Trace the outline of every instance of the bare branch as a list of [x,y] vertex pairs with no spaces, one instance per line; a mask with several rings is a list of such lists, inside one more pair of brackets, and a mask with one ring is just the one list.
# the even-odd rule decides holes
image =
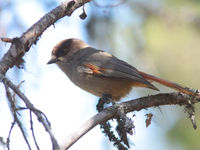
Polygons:
[[54,135],[51,130],[50,124],[49,124],[48,120],[45,120],[47,119],[43,117],[44,115],[40,113],[42,111],[40,111],[33,106],[33,105],[28,99],[11,81],[1,74],[0,75],[0,80],[6,85],[12,89],[23,101],[26,105],[26,107],[30,109],[37,117],[38,119],[43,125],[45,129],[49,134],[52,142],[53,149],[55,150],[59,149],[59,146],[57,141]]
[[5,142],[3,137],[0,136],[0,145],[5,146],[6,146],[6,142]]
[[[10,92],[7,84],[5,84],[5,86],[7,98],[11,106],[11,111],[14,117],[14,122],[16,122],[19,128],[20,129],[24,139],[27,145],[29,150],[31,150],[31,147],[29,141],[28,141],[25,129],[24,129],[22,121],[20,120],[17,114],[16,109],[17,107],[14,99]],[[11,128],[12,130],[12,125]]]
[[[41,18],[38,22],[33,25],[25,32],[19,37],[11,39],[9,38],[3,38],[2,40],[5,42],[10,42],[12,43],[7,53],[3,57],[0,62],[0,79],[3,83],[14,91],[23,101],[27,105],[25,106],[36,115],[38,119],[43,125],[45,129],[49,134],[52,142],[53,148],[55,150],[60,149],[57,141],[51,130],[50,124],[48,120],[44,114],[33,106],[33,105],[25,95],[20,91],[18,87],[14,85],[11,81],[4,76],[8,69],[23,62],[22,58],[27,51],[29,51],[30,47],[37,42],[39,38],[42,34],[49,26],[53,25],[56,21],[65,16],[69,16],[78,8],[91,1],[92,0],[67,0]],[[118,104],[119,106],[124,108],[125,113],[133,111],[138,111],[145,108],[154,107],[162,105],[176,105],[174,104],[183,105],[188,105],[188,98],[192,103],[196,103],[200,101],[200,97],[196,97],[192,98],[187,95],[183,95],[179,93],[171,93],[169,94],[160,94],[152,96],[145,97]],[[111,106],[105,109],[91,118],[86,123],[82,125],[80,129],[73,133],[66,142],[62,145],[62,149],[68,149],[72,145],[85,134],[95,126],[108,120],[115,117],[116,111],[116,107]],[[9,145],[9,141],[11,132],[15,124],[15,121],[11,127],[9,133],[8,140],[7,144]],[[193,112],[192,110],[191,120],[193,120]],[[122,3],[125,0],[121,0]]]
[[[135,111],[139,111],[146,108],[155,107],[163,105],[188,105],[188,100],[190,100],[193,104],[198,102],[200,101],[200,97],[191,97],[187,95],[175,92],[176,93],[171,93],[154,95],[140,98],[117,104],[119,107],[123,107],[126,114],[127,113]],[[106,108],[102,111],[91,118],[87,121],[76,131],[70,135],[61,146],[61,148],[62,150],[66,150],[70,147],[84,135],[90,130],[95,127],[95,126],[104,122],[112,118],[114,118],[117,110],[115,106],[111,106],[111,107]]]
[[30,118],[31,130],[34,142],[37,149],[38,150],[40,150],[39,146],[36,139],[33,126],[32,112],[30,109]]
[[22,57],[23,57],[26,52],[29,51],[30,47],[34,44],[36,44],[37,41],[42,34],[49,26],[53,25],[56,21],[65,16],[70,16],[74,11],[75,10],[91,0],[67,0],[41,18],[38,22],[33,25],[25,32],[18,38],[1,38],[2,41],[12,43],[8,51],[7,52],[0,61],[0,79],[5,85],[9,87],[23,100],[29,110],[30,109],[36,115],[38,119],[43,125],[45,129],[49,134],[52,142],[53,148],[54,149],[59,149],[59,146],[56,139],[53,134],[50,127],[50,124],[46,116],[40,111],[33,106],[33,105],[23,93],[9,80],[5,77],[2,75],[6,74],[7,70],[15,65],[19,67],[19,66],[23,61]]
[[1,37],[3,38],[0,39],[4,42],[8,43],[12,43],[12,39],[8,38]]
[[48,27],[52,25],[58,20],[65,16],[70,16],[76,9],[80,7],[86,3],[90,2],[91,0],[67,0],[61,4],[51,11],[42,17],[38,22],[33,25],[25,32],[20,36],[22,37],[11,39],[7,38],[3,38],[3,41],[8,41],[4,39],[9,39],[10,43],[11,41],[12,43],[8,51],[3,57],[0,62],[0,72],[1,74],[5,74],[9,68],[12,68],[15,64],[16,66],[16,62],[21,59],[24,55],[30,48],[34,43],[35,45],[37,41],[42,34]]
[[6,145],[7,145],[8,150],[10,150],[10,138],[12,130],[16,122],[15,119],[11,126],[9,132],[7,139]]

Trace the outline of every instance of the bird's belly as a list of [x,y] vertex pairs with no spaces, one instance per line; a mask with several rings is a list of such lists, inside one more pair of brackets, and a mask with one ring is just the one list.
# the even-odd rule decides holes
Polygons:
[[102,97],[103,94],[111,94],[113,99],[116,101],[117,101],[122,97],[126,96],[130,91],[132,88],[132,83],[129,81],[121,79],[115,79],[103,77],[95,76],[89,77],[91,76],[84,77],[86,76],[82,77],[80,75],[79,79],[74,82],[75,84],[84,90],[89,92],[97,96]]

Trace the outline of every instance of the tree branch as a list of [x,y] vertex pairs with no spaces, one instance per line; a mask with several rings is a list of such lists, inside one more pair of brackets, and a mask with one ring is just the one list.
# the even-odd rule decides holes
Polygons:
[[35,145],[37,149],[37,150],[41,150],[40,149],[35,136],[33,124],[32,111],[30,109],[30,122],[32,135]]
[[[13,67],[14,65],[18,65],[22,62],[22,58],[26,52],[28,52],[31,46],[37,42],[39,38],[42,34],[48,27],[52,25],[58,20],[65,16],[69,16],[78,8],[91,1],[92,0],[67,0],[41,18],[38,22],[33,25],[25,32],[19,37],[12,39],[3,40],[12,43],[7,53],[3,57],[0,61],[0,80],[6,85],[14,91],[24,102],[29,109],[36,115],[38,119],[43,125],[45,129],[49,134],[53,145],[53,149],[59,149],[58,143],[51,130],[49,122],[41,112],[33,106],[33,105],[25,95],[9,80],[4,76],[8,70],[8,69]],[[124,108],[124,112],[126,113],[134,111],[138,111],[145,108],[154,107],[162,105],[176,105],[174,104],[183,105],[188,105],[189,102],[196,103],[200,101],[199,97],[194,98],[189,96],[178,93],[172,93],[168,94],[160,94],[141,98],[118,104],[119,106]],[[80,129],[73,133],[66,142],[62,145],[62,149],[68,149],[72,145],[85,134],[95,126],[108,120],[115,117],[116,111],[116,107],[111,106],[105,109],[91,118],[86,123],[82,125]]]
[[44,114],[33,106],[33,105],[25,95],[19,90],[17,86],[16,86],[8,79],[4,76],[0,74],[0,81],[1,81],[6,85],[12,89],[23,101],[26,105],[26,107],[32,111],[36,115],[38,119],[43,125],[45,129],[49,134],[52,142],[52,146],[54,150],[58,150],[59,148],[58,142],[57,141],[54,135],[51,130],[51,128],[49,122],[46,117],[46,116],[42,115]]
[[[24,139],[27,145],[29,150],[31,150],[30,142],[29,141],[27,137],[25,128],[23,126],[22,122],[19,118],[17,114],[16,107],[17,109],[17,105],[16,105],[14,96],[11,95],[11,92],[10,92],[7,84],[5,84],[5,86],[7,98],[11,106],[9,107],[11,107],[11,111],[14,117],[14,122],[16,122],[19,128],[20,129]],[[8,148],[9,150],[9,146],[8,144]]]
[[[117,104],[119,107],[123,107],[126,114],[127,113],[135,111],[140,111],[140,110],[152,107],[155,107],[163,105],[178,105],[182,106],[183,105],[187,105],[191,103],[193,104],[199,102],[200,102],[200,97],[191,97],[187,95],[176,92],[172,93],[160,94],[149,96],[148,96],[136,99],[121,103]],[[107,108],[106,108],[102,111],[91,118],[87,121],[76,131],[69,136],[61,145],[61,150],[67,150],[84,135],[90,130],[96,126],[97,125],[109,120],[110,119],[115,118],[116,110],[117,112],[116,106],[112,106]]]
[[[82,6],[86,3],[90,2],[92,0],[67,0],[57,7],[42,17],[38,22],[33,25],[25,32],[21,35],[21,37],[10,40],[8,41],[12,42],[12,43],[8,51],[3,57],[0,62],[0,72],[1,74],[5,74],[10,67],[11,69],[14,65],[18,65],[19,62],[22,62],[22,58],[24,55],[30,48],[34,43],[35,45],[37,41],[42,34],[47,28],[53,24],[58,20],[66,16],[70,16],[76,9]],[[2,38],[2,40],[4,39],[6,38]]]
[[57,21],[65,16],[69,16],[78,8],[91,1],[92,0],[67,0],[57,7],[42,17],[38,22],[33,25],[25,32],[19,37],[11,39],[9,38],[1,38],[2,41],[6,42],[10,42],[12,43],[9,49],[0,61],[0,79],[4,84],[8,86],[23,100],[29,110],[30,109],[36,115],[38,119],[43,125],[45,129],[49,134],[52,142],[53,148],[54,149],[59,149],[59,146],[56,139],[53,134],[51,130],[49,122],[44,114],[33,106],[33,105],[23,93],[9,80],[4,76],[8,70],[9,69],[13,67],[15,65],[19,67],[19,66],[23,61],[22,57],[23,57],[25,53],[29,51],[30,47],[37,42],[39,38],[46,29]]

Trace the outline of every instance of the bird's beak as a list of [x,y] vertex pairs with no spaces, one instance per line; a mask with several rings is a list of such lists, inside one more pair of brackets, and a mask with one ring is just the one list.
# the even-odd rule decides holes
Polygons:
[[58,60],[58,58],[54,57],[52,57],[50,61],[49,60],[47,64],[51,64],[57,62]]

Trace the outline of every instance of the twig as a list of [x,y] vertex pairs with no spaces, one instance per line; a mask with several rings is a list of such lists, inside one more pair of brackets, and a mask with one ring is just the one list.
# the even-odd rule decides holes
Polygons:
[[32,113],[31,109],[30,112],[30,120],[31,130],[33,138],[35,145],[37,148],[37,150],[40,150],[39,146],[36,139],[33,126]]
[[3,137],[0,136],[0,145],[1,145],[5,146],[6,144],[6,142],[5,142]]
[[0,39],[4,42],[8,43],[12,43],[12,39],[10,38],[3,37]]
[[7,42],[11,42],[11,45],[9,49],[0,61],[0,80],[4,80],[4,84],[6,84],[23,100],[27,107],[28,108],[32,110],[37,117],[38,119],[43,125],[45,129],[49,134],[52,142],[53,148],[54,149],[59,149],[59,147],[57,141],[52,132],[50,126],[50,124],[47,118],[43,113],[39,112],[27,98],[14,84],[5,78],[3,77],[9,69],[13,67],[14,65],[19,66],[23,61],[22,57],[23,57],[26,52],[29,51],[30,47],[37,42],[39,38],[42,34],[49,26],[54,25],[55,22],[65,16],[69,16],[78,8],[91,1],[92,0],[80,0],[82,1],[76,0],[66,0],[66,1],[42,17],[38,22],[33,25],[25,32],[18,38],[1,38],[2,41]]
[[[191,100],[191,97],[187,95],[182,94],[175,92],[174,93],[160,94],[144,97],[129,101],[118,104],[125,108],[124,109],[125,113],[136,111],[139,111],[146,108],[155,107],[163,105],[187,105],[188,103],[188,99],[190,99],[193,103],[196,103],[200,101],[200,97],[195,97]],[[106,108],[102,111],[97,114],[84,123],[78,130],[71,134],[67,140],[65,140],[65,142],[61,144],[61,150],[66,150],[70,147],[78,140],[90,130],[95,127],[95,126],[104,122],[114,117],[116,113],[115,107],[113,106]]]
[[8,85],[5,84],[6,93],[8,100],[11,105],[11,109],[12,109],[11,111],[14,117],[14,122],[16,122],[19,128],[20,129],[24,139],[29,149],[30,150],[31,150],[31,147],[29,141],[28,141],[26,133],[24,127],[23,129],[23,125],[19,118],[18,118],[15,108],[17,108],[17,107],[11,94],[9,90]]
[[8,150],[10,150],[10,138],[12,130],[16,122],[15,119],[11,126],[9,132],[7,139],[6,145],[7,145]]
[[[12,68],[16,63],[17,62],[22,59],[22,58],[27,51],[29,51],[30,47],[37,42],[39,38],[42,34],[49,26],[54,25],[55,22],[60,19],[66,16],[71,16],[72,13],[78,8],[91,1],[92,0],[67,0],[61,4],[51,11],[45,15],[37,22],[33,25],[25,32],[19,37],[11,39],[9,40],[13,42],[12,43],[9,49],[5,55],[3,57],[0,62],[0,74],[5,74],[9,68]],[[5,41],[6,38],[2,39]]]
[[47,122],[48,126],[51,127],[51,124],[47,117],[43,112],[38,109],[34,107],[33,109],[31,108],[30,110],[36,113],[37,112],[41,114],[44,118],[45,122]]
[[28,99],[12,82],[4,76],[1,73],[0,75],[0,80],[6,85],[12,89],[23,101],[26,105],[26,107],[33,111],[35,115],[36,115],[38,119],[43,125],[46,131],[49,133],[51,141],[52,141],[52,146],[54,150],[58,150],[59,148],[59,146],[57,141],[54,135],[51,130],[51,127],[49,126],[49,122],[47,122],[47,120],[43,118],[43,114],[40,113],[40,111],[38,111]]

